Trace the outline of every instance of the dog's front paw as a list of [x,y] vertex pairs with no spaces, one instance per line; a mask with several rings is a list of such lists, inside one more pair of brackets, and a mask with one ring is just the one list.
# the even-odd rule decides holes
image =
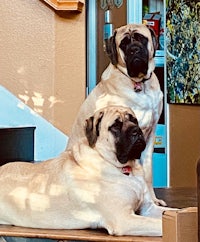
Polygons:
[[154,201],[155,204],[159,206],[162,206],[166,207],[167,205],[167,204],[164,200],[155,198]]
[[154,203],[159,206],[163,206],[166,207],[167,205],[167,204],[164,200],[160,199],[157,198],[153,188],[152,185],[152,184],[149,185],[149,189],[151,196],[151,197]]

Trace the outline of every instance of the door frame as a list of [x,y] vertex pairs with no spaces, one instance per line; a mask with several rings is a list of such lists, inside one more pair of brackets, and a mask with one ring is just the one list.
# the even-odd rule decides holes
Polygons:
[[[86,2],[87,8],[87,15],[86,13],[87,19],[86,23],[87,25],[87,77],[87,81],[86,94],[88,95],[96,85],[97,81],[96,72],[97,74],[97,2],[96,0],[92,1],[87,0]],[[142,0],[127,0],[127,23],[142,23]]]
[[[87,69],[86,96],[90,93],[97,84],[97,50],[97,0],[92,1],[86,0],[87,12],[86,16],[88,17],[86,22],[87,26],[87,54],[86,52],[87,60]],[[127,0],[127,23],[142,23],[142,8],[143,0]],[[169,108],[166,100],[163,106],[165,110],[165,119],[166,137],[166,144],[167,166],[167,187],[170,183],[170,178],[169,173],[170,169],[169,152],[170,154],[169,145],[169,119],[166,117],[169,117]],[[164,67],[164,77],[166,81],[166,71],[165,57],[162,58],[156,53],[155,61],[157,67]],[[164,15],[165,13],[165,7],[166,9],[165,1],[163,0],[164,4]],[[166,82],[165,83],[165,101],[166,99]],[[163,52],[165,56],[164,50]]]

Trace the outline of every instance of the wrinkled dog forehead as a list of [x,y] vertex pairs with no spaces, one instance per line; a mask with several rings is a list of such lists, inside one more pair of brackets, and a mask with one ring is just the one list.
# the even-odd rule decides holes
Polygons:
[[108,131],[111,126],[116,122],[116,120],[123,122],[126,120],[131,120],[129,121],[136,123],[134,124],[138,124],[137,120],[135,116],[135,115],[130,108],[123,107],[119,106],[110,106],[99,110],[94,113],[94,115],[85,120],[85,125],[84,127],[85,135],[88,141],[90,147],[94,147],[97,141],[98,137],[102,135],[102,137],[107,137]]
[[121,41],[124,37],[125,36],[128,34],[132,35],[132,32],[139,33],[146,37],[150,41],[152,41],[152,38],[151,33],[148,27],[142,24],[129,24],[124,26],[123,26],[116,29],[117,43],[119,45]]
[[100,115],[101,113],[102,117],[102,121],[101,119],[102,125],[106,125],[104,126],[108,127],[114,123],[116,119],[117,119],[122,122],[126,120],[130,120],[131,117],[136,118],[135,114],[131,109],[127,107],[115,106],[109,106],[109,107],[102,109],[97,112],[95,116],[98,118]]
[[116,40],[116,45],[118,49],[118,52],[120,52],[119,47],[121,43],[121,42],[128,34],[133,35],[133,31],[135,33],[138,33],[142,35],[148,39],[148,47],[147,47],[149,52],[150,58],[153,57],[154,53],[157,48],[157,40],[154,38],[156,38],[153,32],[146,26],[142,24],[129,24],[124,26],[123,26],[115,30],[116,35],[115,42]]

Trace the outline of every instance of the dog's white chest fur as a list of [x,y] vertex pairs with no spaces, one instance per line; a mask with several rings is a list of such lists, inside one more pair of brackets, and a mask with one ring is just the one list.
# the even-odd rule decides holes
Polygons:
[[[104,93],[99,94],[97,90],[98,96],[95,103],[95,110],[111,105],[118,105],[119,103],[123,106],[132,108],[134,111],[138,120],[141,129],[146,133],[147,129],[152,127],[158,120],[160,116],[162,105],[163,94],[160,89],[160,85],[156,76],[153,72],[150,80],[142,84],[143,88],[141,92],[135,92],[133,83],[132,83],[131,79],[127,77],[123,74],[116,68],[110,64],[104,72],[102,78],[100,85]],[[119,83],[119,85],[116,84]]]

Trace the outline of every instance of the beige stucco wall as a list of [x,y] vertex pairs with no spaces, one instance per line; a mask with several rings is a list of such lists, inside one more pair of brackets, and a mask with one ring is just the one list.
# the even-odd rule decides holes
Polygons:
[[69,13],[66,12],[66,14],[60,16],[55,14],[55,64],[55,75],[54,92],[57,97],[62,102],[56,105],[54,114],[55,124],[56,126],[61,128],[64,132],[68,133],[69,130],[81,104],[85,97],[86,87],[86,42],[85,32],[86,34],[85,25],[85,14]]
[[196,168],[197,162],[200,158],[200,106],[184,105],[169,105],[169,109],[170,113],[169,118],[170,123],[169,128],[170,141],[169,143],[170,153],[169,157],[170,161],[170,186],[175,187],[195,187],[197,183]]
[[68,135],[76,113],[85,96],[85,64],[86,60],[85,53],[85,7],[82,13],[77,13],[67,12],[59,16],[60,12],[56,12],[42,1],[38,0],[0,0],[0,47],[1,51],[0,58],[0,85],[5,87],[29,106],[62,131]]

